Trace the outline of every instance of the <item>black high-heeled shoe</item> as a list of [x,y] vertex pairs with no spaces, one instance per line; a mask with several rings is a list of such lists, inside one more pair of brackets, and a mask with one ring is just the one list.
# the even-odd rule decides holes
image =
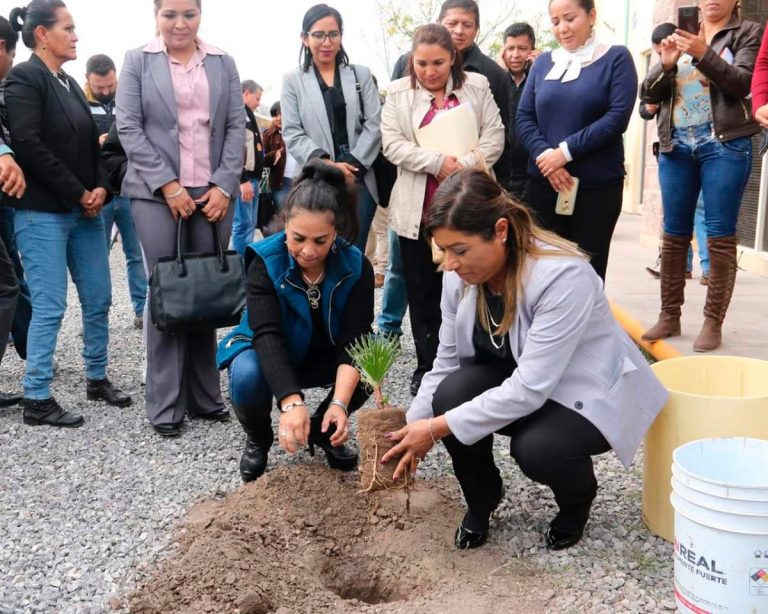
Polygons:
[[547,549],[551,551],[556,551],[569,548],[578,543],[583,535],[583,529],[578,531],[568,532],[561,531],[551,526],[547,531],[545,544]]
[[[470,517],[470,512],[467,511],[455,534],[454,541],[456,547],[461,550],[478,548],[484,544],[487,540],[489,529],[489,523],[491,515],[495,512],[505,495],[505,488],[503,484],[500,493],[485,523],[479,522],[475,519]],[[467,528],[467,523],[475,526],[484,524],[484,528],[480,530]],[[469,523],[468,520],[473,520],[473,522]]]
[[243,482],[251,482],[263,475],[266,469],[268,458],[268,452],[272,444],[272,439],[264,439],[258,438],[252,434],[247,434],[245,449],[242,454],[240,462],[240,472]]
[[330,439],[336,428],[334,424],[330,425],[328,431],[323,434],[321,430],[322,422],[317,420],[311,420],[308,444],[310,455],[314,457],[315,453],[315,446],[319,447],[325,453],[328,463],[331,468],[343,471],[352,471],[357,467],[358,461],[358,455],[356,451],[346,444],[334,447],[331,443]]

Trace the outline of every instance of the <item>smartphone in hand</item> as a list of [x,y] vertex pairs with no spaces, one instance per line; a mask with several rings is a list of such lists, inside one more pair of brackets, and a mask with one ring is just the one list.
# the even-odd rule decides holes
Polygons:
[[558,193],[558,197],[556,202],[555,213],[559,215],[573,215],[579,186],[579,179],[576,177],[572,177],[573,185],[571,189]]
[[678,28],[692,34],[699,34],[699,10],[697,6],[678,7]]

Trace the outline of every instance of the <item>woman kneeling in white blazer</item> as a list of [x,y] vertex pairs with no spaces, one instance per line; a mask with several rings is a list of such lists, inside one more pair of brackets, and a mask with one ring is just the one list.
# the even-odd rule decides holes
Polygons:
[[575,245],[535,226],[527,209],[510,198],[494,180],[480,170],[466,169],[444,180],[433,200],[424,229],[444,253],[443,320],[437,357],[407,414],[408,426],[389,436],[398,443],[383,460],[387,462],[402,453],[396,477],[411,469],[441,438],[448,451],[469,508],[454,537],[458,548],[476,548],[487,539],[490,515],[503,497],[502,479],[493,459],[493,433],[510,437],[510,452],[526,476],[551,488],[559,509],[546,534],[546,546],[554,551],[574,545],[582,536],[597,489],[591,457],[613,449],[625,466],[629,466],[640,442],[668,396],[643,357],[612,316],[600,279]]
[[[381,131],[384,155],[400,170],[390,198],[390,226],[399,237],[412,331],[417,355],[417,367],[411,379],[411,393],[416,394],[424,374],[431,369],[437,351],[440,322],[440,295],[443,273],[433,263],[429,243],[424,239],[423,222],[439,184],[452,173],[465,167],[480,165],[490,168],[504,151],[505,130],[487,79],[483,75],[464,72],[448,30],[440,24],[429,24],[419,28],[414,35],[408,76],[391,83],[382,115]],[[462,104],[468,105],[475,117],[479,137],[476,148],[459,159],[420,146],[416,134],[418,129],[429,124],[442,112]]]

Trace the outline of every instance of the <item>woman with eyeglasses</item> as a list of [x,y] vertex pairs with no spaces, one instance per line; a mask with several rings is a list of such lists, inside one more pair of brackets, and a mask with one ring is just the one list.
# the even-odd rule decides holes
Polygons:
[[310,8],[304,16],[302,27],[301,66],[285,75],[281,96],[283,136],[287,149],[301,167],[313,158],[319,158],[342,171],[349,187],[357,193],[359,232],[355,244],[359,249],[364,250],[378,200],[378,195],[372,165],[380,150],[380,102],[378,92],[369,69],[360,65],[352,65],[342,43],[343,21],[340,12],[325,4],[319,4]]

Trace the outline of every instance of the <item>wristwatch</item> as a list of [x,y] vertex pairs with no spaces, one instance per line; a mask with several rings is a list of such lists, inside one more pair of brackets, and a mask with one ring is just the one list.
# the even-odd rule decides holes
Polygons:
[[280,413],[286,413],[298,407],[306,407],[306,403],[303,401],[295,401],[297,402],[292,402],[279,406]]
[[232,195],[221,187],[217,185],[215,186],[227,199],[232,200]]

